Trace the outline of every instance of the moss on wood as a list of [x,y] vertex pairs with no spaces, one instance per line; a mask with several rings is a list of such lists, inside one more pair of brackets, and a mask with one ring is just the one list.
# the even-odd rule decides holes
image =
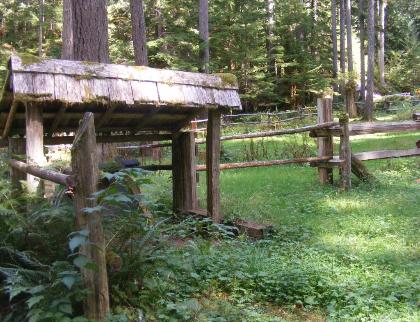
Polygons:
[[25,53],[21,53],[23,54],[18,54],[19,59],[20,58],[22,65],[26,66],[42,62],[45,60],[37,56]]
[[234,74],[228,73],[216,73],[212,75],[219,77],[221,79],[223,87],[224,86],[228,86],[238,87],[238,82],[237,78]]

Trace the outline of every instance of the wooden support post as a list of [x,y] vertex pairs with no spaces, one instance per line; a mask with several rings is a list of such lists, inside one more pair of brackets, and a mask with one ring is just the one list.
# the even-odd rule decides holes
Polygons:
[[195,146],[195,137],[193,132],[182,132],[174,134],[172,142],[172,146],[173,196],[173,207],[174,211],[182,211],[180,212],[190,211],[198,207],[197,196],[196,169]]
[[109,312],[109,298],[104,239],[100,213],[96,211],[88,214],[84,211],[85,207],[96,207],[96,201],[91,195],[96,192],[99,178],[99,172],[96,151],[96,138],[94,120],[94,115],[91,113],[85,113],[83,120],[76,135],[71,151],[71,161],[74,180],[76,187],[74,195],[74,202],[76,214],[76,221],[77,229],[81,230],[86,229],[89,231],[89,241],[85,245],[81,246],[80,252],[87,257],[89,261],[95,264],[95,269],[81,269],[82,275],[86,287],[89,291],[85,304],[85,316],[89,319],[103,321]]
[[[16,155],[25,155],[26,151],[25,145],[25,141],[23,139],[15,138],[9,138],[9,150],[8,150],[10,159],[11,158],[16,158]],[[23,172],[16,169],[11,166],[10,169],[10,174],[11,182],[14,188],[22,189],[21,188],[21,181],[27,180],[26,179],[26,173]]]
[[[46,163],[46,159],[44,153],[44,143],[43,145],[44,134],[42,108],[37,106],[30,103],[25,104],[26,110],[26,150],[27,162],[29,165],[44,166]],[[28,174],[27,177],[27,186],[29,193],[36,193],[41,182],[40,183],[40,179]]]
[[349,190],[351,187],[351,148],[350,143],[349,126],[348,124],[349,120],[348,115],[343,115],[339,120],[342,131],[342,135],[340,135],[340,160],[342,160],[341,167],[341,188],[344,190]]
[[220,140],[221,118],[221,113],[216,110],[210,110],[208,113],[207,134],[206,143],[206,156],[207,178],[207,207],[208,213],[212,218],[215,223],[220,223],[222,219],[220,211],[220,188],[219,184],[220,168]]
[[[326,123],[333,121],[332,107],[332,97],[325,97],[323,98],[319,98],[317,102],[318,110],[318,124]],[[333,138],[331,135],[326,137],[318,138],[318,157],[328,157],[333,158]],[[320,183],[323,184],[333,183],[333,169],[331,168],[319,166],[318,169]]]

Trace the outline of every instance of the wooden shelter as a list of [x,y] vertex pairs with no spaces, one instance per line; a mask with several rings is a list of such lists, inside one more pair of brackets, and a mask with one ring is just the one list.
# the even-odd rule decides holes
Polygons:
[[[72,133],[77,130],[80,120],[86,112],[93,112],[97,142],[124,142],[172,140],[173,154],[173,193],[175,210],[189,211],[197,208],[195,164],[195,135],[186,129],[194,117],[207,111],[209,116],[207,146],[208,192],[208,212],[216,221],[220,220],[218,178],[219,174],[220,124],[220,114],[230,109],[241,109],[241,105],[236,78],[229,74],[211,75],[149,68],[144,67],[60,60],[43,60],[30,56],[12,56],[8,65],[8,75],[0,103],[0,131],[3,144],[11,137],[19,136],[26,139],[26,148],[16,146],[16,140],[10,140],[10,148],[13,153],[26,152],[28,164],[40,166],[45,164],[43,150],[45,144],[60,144],[73,142]],[[37,186],[37,181],[28,174],[28,188],[33,191]]]

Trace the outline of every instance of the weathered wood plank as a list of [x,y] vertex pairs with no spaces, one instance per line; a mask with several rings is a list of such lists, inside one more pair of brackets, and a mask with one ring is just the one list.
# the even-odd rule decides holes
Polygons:
[[415,148],[417,149],[401,150],[391,150],[373,151],[358,153],[354,154],[355,157],[361,161],[375,160],[382,159],[395,158],[406,157],[419,156],[420,154],[420,148]]
[[12,72],[31,72],[55,74],[63,74],[75,76],[84,76],[88,75],[93,78],[117,78],[127,80],[132,80],[174,84],[194,85],[212,88],[229,89],[238,89],[238,85],[235,76],[230,74],[220,75],[203,74],[168,70],[145,67],[123,65],[107,64],[61,60],[54,59],[41,61],[33,64],[25,65],[17,55],[11,57]]
[[96,138],[94,120],[94,115],[91,113],[86,113],[83,119],[74,141],[71,151],[72,161],[71,161],[73,176],[76,186],[73,198],[76,212],[76,222],[78,230],[89,230],[88,242],[80,247],[79,252],[88,258],[88,262],[93,262],[96,266],[95,270],[83,268],[81,270],[84,283],[89,292],[86,299],[85,306],[85,314],[88,318],[100,321],[104,320],[110,309],[109,300],[104,238],[100,213],[97,211],[87,214],[84,208],[96,206],[96,200],[91,196],[96,192],[99,179],[99,172],[96,151]]
[[131,81],[130,83],[132,88],[133,98],[135,102],[149,103],[158,104],[159,102],[159,97],[157,85],[155,82],[149,82]]
[[362,181],[366,181],[370,180],[374,178],[372,174],[368,171],[367,167],[363,164],[359,158],[357,158],[352,152],[351,157],[351,169],[354,174]]
[[342,130],[342,134],[340,137],[340,160],[342,160],[340,177],[341,175],[341,189],[345,190],[349,190],[351,187],[351,149],[350,142],[349,127],[348,125],[349,119],[347,115],[340,118],[339,122]]
[[33,94],[35,94],[36,95],[38,100],[44,100],[55,99],[55,96],[54,75],[46,74],[33,74]]
[[57,100],[62,101],[66,101],[68,95],[67,86],[68,78],[70,77],[63,75],[57,74],[55,75],[54,76],[55,98]]
[[216,223],[220,223],[222,219],[222,216],[220,212],[220,184],[219,180],[220,172],[220,142],[221,120],[221,113],[216,110],[209,110],[208,115],[206,150],[207,181],[207,210],[212,219]]
[[196,168],[195,149],[195,138],[194,133],[190,132],[175,133],[172,142],[172,162],[173,184],[173,207],[176,212],[180,211],[181,212],[198,207],[197,196]]
[[[42,107],[37,106],[32,103],[25,103],[26,111],[26,150],[27,164],[30,165],[44,166],[46,163],[44,152],[44,146],[43,142],[44,136],[44,132],[42,114]],[[30,193],[36,193],[40,184],[39,179],[29,174],[27,176],[27,188]]]
[[420,112],[414,112],[412,116],[414,121],[415,121],[419,122],[420,120]]
[[184,96],[184,94],[182,90],[182,85],[170,84],[162,83],[158,83],[157,85],[160,101],[160,103],[167,104],[171,104],[178,105],[185,104],[186,100]]
[[13,73],[12,76],[12,84],[13,90],[15,94],[32,94],[34,93],[33,82],[32,74],[28,73]]
[[113,102],[121,102],[125,103],[129,105],[133,105],[134,103],[132,88],[130,83],[131,82],[120,79],[114,79],[109,81],[108,86],[109,84],[109,93],[110,101]]
[[[220,164],[219,169],[222,170],[226,170],[246,168],[265,167],[281,165],[297,164],[323,162],[321,161],[329,162],[327,161],[336,162],[331,160],[327,157],[308,157],[306,158],[302,158],[290,159],[280,160],[260,161],[256,161],[236,163],[232,163]],[[208,166],[203,165],[197,165],[197,171],[206,171]],[[338,161],[340,165],[340,163],[342,162]]]
[[[332,105],[332,98],[330,97],[328,98],[319,98],[317,103],[318,111],[318,124],[322,124],[328,122],[333,122]],[[329,136],[324,138],[318,138],[318,157],[328,157],[333,158],[333,136]],[[331,168],[325,167],[319,167],[318,169],[320,184],[333,184],[333,172]]]

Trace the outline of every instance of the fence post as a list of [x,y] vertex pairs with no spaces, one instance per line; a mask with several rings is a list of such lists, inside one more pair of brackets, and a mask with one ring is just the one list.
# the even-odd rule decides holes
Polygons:
[[[10,158],[14,158],[14,155],[25,155],[26,151],[25,144],[25,140],[21,138],[9,138],[9,147],[8,151],[9,155]],[[23,172],[15,169],[12,167],[10,167],[10,175],[11,181],[13,188],[21,189],[21,181],[27,180],[26,179],[26,173]]]
[[[318,124],[320,124],[333,121],[332,106],[332,98],[328,96],[322,98],[318,98],[317,102],[318,118]],[[331,136],[326,137],[318,138],[318,157],[329,157],[333,158],[333,137]],[[319,179],[321,184],[333,183],[333,169],[325,167],[318,166]]]
[[71,162],[75,185],[74,201],[76,216],[76,224],[78,230],[87,229],[89,232],[89,241],[85,245],[81,246],[80,252],[88,258],[89,262],[95,263],[95,269],[81,268],[83,280],[89,292],[85,305],[85,315],[88,319],[92,319],[100,321],[104,320],[109,311],[109,298],[104,239],[100,213],[96,211],[88,214],[83,210],[87,207],[96,207],[96,201],[91,195],[96,192],[99,178],[99,172],[97,159],[95,126],[93,113],[85,113],[84,117],[76,134],[71,151]]
[[221,219],[220,208],[220,188],[219,184],[220,168],[220,141],[221,119],[221,113],[217,110],[209,110],[208,115],[206,146],[206,156],[207,178],[207,209],[209,215],[215,223],[220,223]]
[[[44,155],[44,149],[43,140],[44,136],[43,121],[42,107],[37,106],[30,103],[25,103],[26,113],[26,147],[27,163],[31,165],[42,166],[46,165],[46,159]],[[41,183],[40,179],[28,174],[27,177],[27,188],[30,193],[36,193]]]
[[173,184],[173,207],[174,211],[186,211],[196,209],[198,205],[197,200],[196,164],[195,151],[195,134],[192,132],[182,132],[174,134],[172,141],[172,162]]
[[349,190],[351,187],[351,153],[350,138],[349,127],[348,122],[349,124],[349,118],[347,114],[343,115],[339,118],[339,122],[341,127],[342,133],[340,136],[340,160],[342,160],[341,167],[341,188],[344,190]]

